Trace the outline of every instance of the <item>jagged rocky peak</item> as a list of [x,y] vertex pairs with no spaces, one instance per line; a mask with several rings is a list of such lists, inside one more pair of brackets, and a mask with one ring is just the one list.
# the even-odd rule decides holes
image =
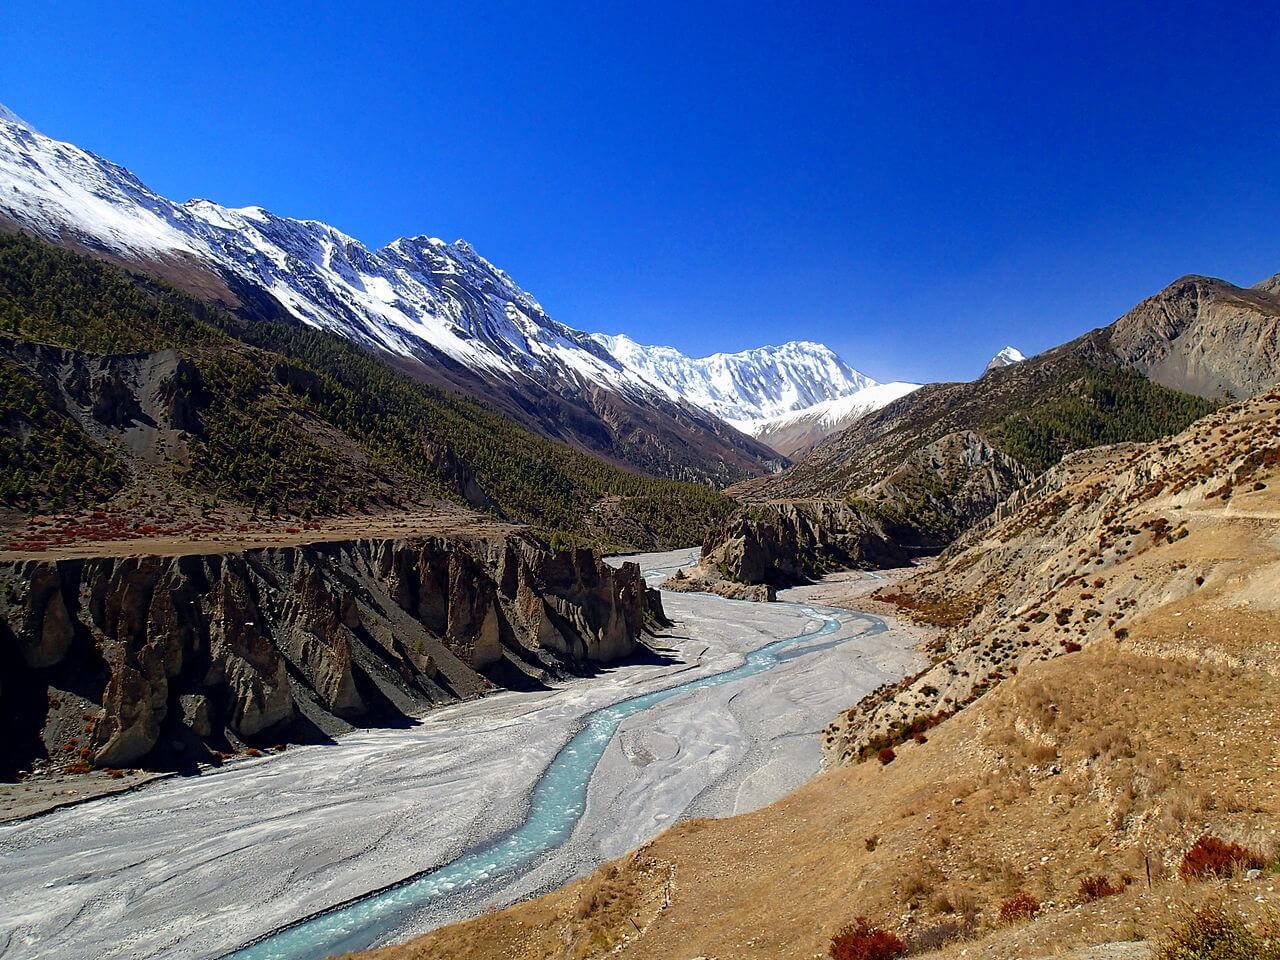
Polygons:
[[448,243],[432,237],[403,238],[375,251],[326,222],[279,216],[257,205],[233,209],[203,198],[177,204],[153,192],[128,170],[75,146],[45,137],[7,111],[0,115],[0,216],[53,240],[75,243],[147,263],[190,257],[221,275],[266,292],[297,319],[381,350],[419,359],[435,353],[488,376],[580,379],[624,393],[649,394],[653,389],[621,366],[589,336],[550,319],[536,299],[462,240]]
[[994,369],[1000,368],[1023,362],[1026,358],[1018,349],[1012,346],[1005,346],[991,358],[984,369],[984,373]]
[[769,416],[852,392],[874,382],[848,367],[827,347],[805,341],[694,360],[666,347],[642,347],[626,337],[594,337],[553,320],[534,297],[462,239],[449,243],[426,235],[398,239],[376,250],[321,220],[285,218],[258,206],[231,208],[203,198],[177,204],[153,192],[128,170],[75,146],[48,138],[5,109],[0,115],[0,214],[51,239],[86,243],[122,256],[148,259],[189,256],[270,294],[296,319],[395,354],[421,358],[426,351],[436,351],[467,368],[498,376],[564,377],[641,398],[685,400],[731,422]]

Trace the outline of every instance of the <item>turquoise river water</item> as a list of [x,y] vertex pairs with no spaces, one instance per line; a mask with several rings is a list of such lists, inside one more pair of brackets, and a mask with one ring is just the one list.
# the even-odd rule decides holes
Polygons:
[[[447,863],[284,928],[228,955],[228,960],[316,960],[375,945],[402,925],[409,916],[435,901],[516,873],[568,840],[586,807],[588,788],[597,765],[622,721],[674,697],[761,674],[788,658],[787,647],[837,632],[840,622],[837,615],[806,606],[800,608],[820,624],[818,629],[773,641],[749,654],[739,667],[641,695],[592,711],[583,718],[583,727],[562,747],[534,786],[525,820],[511,831],[478,846]],[[790,652],[792,657],[829,647],[830,642]],[[862,614],[873,623],[873,633],[884,629],[884,624]]]

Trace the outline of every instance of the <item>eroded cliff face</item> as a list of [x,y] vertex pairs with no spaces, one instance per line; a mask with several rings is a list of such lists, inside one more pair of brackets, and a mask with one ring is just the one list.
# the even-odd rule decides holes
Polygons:
[[907,564],[910,555],[894,539],[881,520],[846,503],[834,501],[803,501],[751,505],[736,511],[703,543],[701,567],[738,583],[789,586],[808,581],[834,569],[864,567],[889,567]]
[[938,552],[1029,480],[1034,474],[970,430],[944,436],[914,452],[879,482],[865,486],[853,499],[785,501],[751,504],[737,511],[704,542],[701,567],[738,583],[789,586],[841,568],[901,566],[915,556]]
[[587,550],[553,552],[519,535],[496,540],[446,538],[374,539],[203,555],[12,561],[0,565],[0,712],[7,735],[0,751],[0,766],[10,773],[44,759],[58,764],[114,766],[129,764],[182,765],[220,750],[328,735],[352,726],[396,722],[433,704],[472,696],[496,685],[535,685],[547,676],[632,654],[647,619],[663,616],[657,593],[647,589],[637,564],[613,569]]

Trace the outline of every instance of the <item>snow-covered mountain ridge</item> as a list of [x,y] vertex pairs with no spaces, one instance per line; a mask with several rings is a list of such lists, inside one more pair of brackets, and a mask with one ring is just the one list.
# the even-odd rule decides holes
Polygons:
[[673,397],[682,397],[748,433],[758,422],[858,392],[877,382],[850,367],[825,345],[808,341],[795,341],[733,353],[718,353],[702,358],[690,358],[672,347],[640,345],[626,335],[598,335],[593,336],[623,365]]
[[[88,249],[148,268],[206,269],[235,288],[264,293],[298,321],[341,334],[368,347],[443,368],[453,382],[452,364],[485,381],[528,392],[527,380],[571,403],[602,390],[680,421],[685,432],[709,431],[724,442],[723,429],[704,423],[702,410],[749,433],[759,422],[861,391],[876,384],[820,344],[803,341],[695,360],[670,347],[645,347],[625,336],[590,335],[551,319],[536,299],[464,241],[447,242],[427,236],[404,238],[374,250],[324,222],[280,217],[260,207],[229,208],[201,198],[178,204],[153,192],[129,170],[74,145],[50,139],[0,105],[0,218],[53,240]],[[764,453],[747,453],[763,464]]]
[[751,424],[747,432],[786,456],[793,457],[811,447],[822,439],[846,428],[856,421],[919,388],[920,384],[898,381],[880,384],[873,381],[863,388],[845,396],[819,402],[810,406]]
[[0,117],[0,209],[19,224],[48,237],[89,242],[121,255],[145,260],[185,254],[214,265],[265,290],[298,319],[402,356],[417,356],[426,345],[465,365],[508,374],[564,363],[598,383],[611,378],[618,387],[643,387],[588,337],[549,318],[535,299],[461,240],[451,244],[432,237],[404,238],[374,251],[326,223],[277,216],[259,207],[228,208],[200,198],[179,205],[152,192],[128,170],[72,145],[50,140],[6,111]]

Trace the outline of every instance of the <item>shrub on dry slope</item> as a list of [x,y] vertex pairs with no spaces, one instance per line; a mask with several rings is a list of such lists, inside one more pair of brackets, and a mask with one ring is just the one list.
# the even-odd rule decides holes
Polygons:
[[1253,930],[1238,916],[1229,916],[1219,908],[1210,907],[1188,915],[1183,921],[1160,941],[1155,960],[1280,960],[1280,930],[1274,920],[1258,933]]
[[907,947],[904,941],[895,934],[872,924],[867,917],[859,917],[854,923],[844,928],[832,938],[829,953],[831,960],[896,960],[907,955]]
[[1028,893],[1020,891],[999,903],[999,918],[1001,923],[1010,924],[1022,922],[1030,919],[1038,913],[1041,905],[1037,900]]
[[1207,834],[1200,836],[1184,856],[1179,869],[1179,876],[1185,881],[1215,877],[1229,877],[1238,870],[1265,867],[1267,860],[1263,855],[1237,844],[1225,841]]
[[1123,892],[1123,885],[1113,884],[1109,878],[1100,875],[1084,877],[1079,883],[1078,892],[1079,900],[1083,903],[1088,903]]

